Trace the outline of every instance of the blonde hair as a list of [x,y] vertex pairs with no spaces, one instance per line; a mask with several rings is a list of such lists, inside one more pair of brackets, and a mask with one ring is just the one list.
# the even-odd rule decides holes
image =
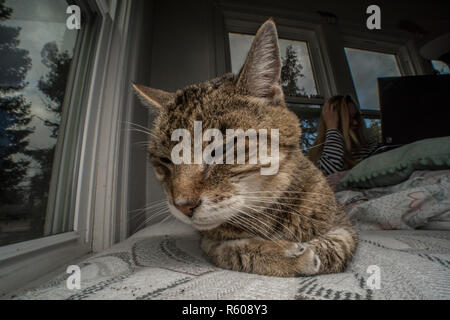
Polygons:
[[[335,107],[338,113],[339,121],[338,129],[342,134],[344,138],[344,144],[345,152],[344,157],[345,169],[349,169],[354,166],[357,162],[352,155],[352,151],[367,145],[367,128],[361,116],[358,105],[355,102],[350,95],[338,95],[330,98],[325,102]],[[319,122],[318,134],[316,139],[308,154],[309,158],[315,163],[319,160],[323,150],[326,132],[326,126],[323,118],[321,115]],[[357,132],[350,130],[349,113],[349,105],[353,103],[358,111],[358,123],[359,123]]]

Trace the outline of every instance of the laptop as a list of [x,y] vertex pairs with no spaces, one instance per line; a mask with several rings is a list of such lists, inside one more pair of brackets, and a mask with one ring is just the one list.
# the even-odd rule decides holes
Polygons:
[[407,144],[420,140],[446,136],[450,136],[450,75],[425,75],[423,76],[415,76],[393,77],[378,78],[378,84],[381,118],[382,136],[383,146],[376,153],[383,152]]

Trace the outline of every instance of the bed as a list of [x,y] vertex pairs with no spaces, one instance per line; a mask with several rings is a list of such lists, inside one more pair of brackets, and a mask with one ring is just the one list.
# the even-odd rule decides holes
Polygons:
[[14,299],[67,299],[71,300],[94,299],[271,299],[358,300],[389,299],[450,299],[450,170],[434,171],[416,171],[404,182],[391,186],[359,190],[345,190],[336,193],[337,199],[347,210],[359,229],[360,242],[353,259],[344,273],[306,277],[289,278],[269,277],[220,269],[211,264],[200,250],[198,233],[175,220],[143,229],[125,241],[78,264],[81,269],[81,289],[69,290],[66,285],[68,274],[63,273],[38,287],[30,289],[18,295]]

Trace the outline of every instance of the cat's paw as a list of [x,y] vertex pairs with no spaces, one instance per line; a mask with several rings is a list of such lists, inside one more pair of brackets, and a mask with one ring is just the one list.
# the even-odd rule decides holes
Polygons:
[[286,249],[285,253],[287,257],[295,259],[296,268],[299,275],[311,275],[316,274],[319,272],[321,264],[320,258],[315,253],[307,244],[299,243],[294,243],[292,247],[288,249]]
[[307,247],[305,244],[299,243],[293,243],[291,247],[287,249],[285,249],[285,253],[286,257],[297,257],[305,253],[307,249]]
[[310,249],[311,252],[310,261],[306,267],[303,269],[305,270],[304,273],[306,275],[311,275],[316,274],[319,272],[321,264],[321,261],[319,257],[315,254],[313,250]]

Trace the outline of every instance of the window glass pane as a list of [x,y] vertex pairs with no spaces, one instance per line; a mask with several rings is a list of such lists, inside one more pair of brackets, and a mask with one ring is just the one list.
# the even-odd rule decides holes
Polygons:
[[[288,104],[288,108],[295,113],[298,117],[300,121],[302,129],[301,146],[304,153],[307,153],[311,147],[312,147],[317,136],[320,117],[321,111],[321,106],[317,105],[291,104]],[[367,134],[369,142],[382,142],[381,120],[376,118],[363,118],[367,128]]]
[[30,1],[26,0],[0,1],[0,175],[0,246],[36,238],[43,236],[46,211],[55,146],[59,135],[59,128],[67,80],[78,32],[77,30],[68,30],[66,26],[66,10],[68,6],[66,1],[56,0]]
[[381,119],[371,119],[365,118],[364,120],[367,128],[367,132],[368,138],[370,142],[382,142]]
[[449,66],[445,63],[441,61],[437,60],[431,60],[432,65],[435,70],[440,74],[450,74],[450,70]]
[[[302,41],[298,41],[279,39],[279,46],[283,64],[282,69],[282,84],[284,91],[287,96],[300,97],[317,97],[318,91],[312,69],[308,46],[306,42]],[[229,33],[230,49],[232,73],[237,74],[245,61],[253,40],[254,36],[234,33]]]
[[351,48],[345,48],[345,51],[353,79],[361,109],[379,109],[379,102],[377,78],[384,77],[400,76],[401,75],[395,55]]
[[300,120],[302,131],[301,143],[301,147],[304,153],[307,153],[312,146],[317,136],[317,133],[320,115],[321,110],[321,106],[317,105],[308,105],[288,104],[289,109],[297,115]]

